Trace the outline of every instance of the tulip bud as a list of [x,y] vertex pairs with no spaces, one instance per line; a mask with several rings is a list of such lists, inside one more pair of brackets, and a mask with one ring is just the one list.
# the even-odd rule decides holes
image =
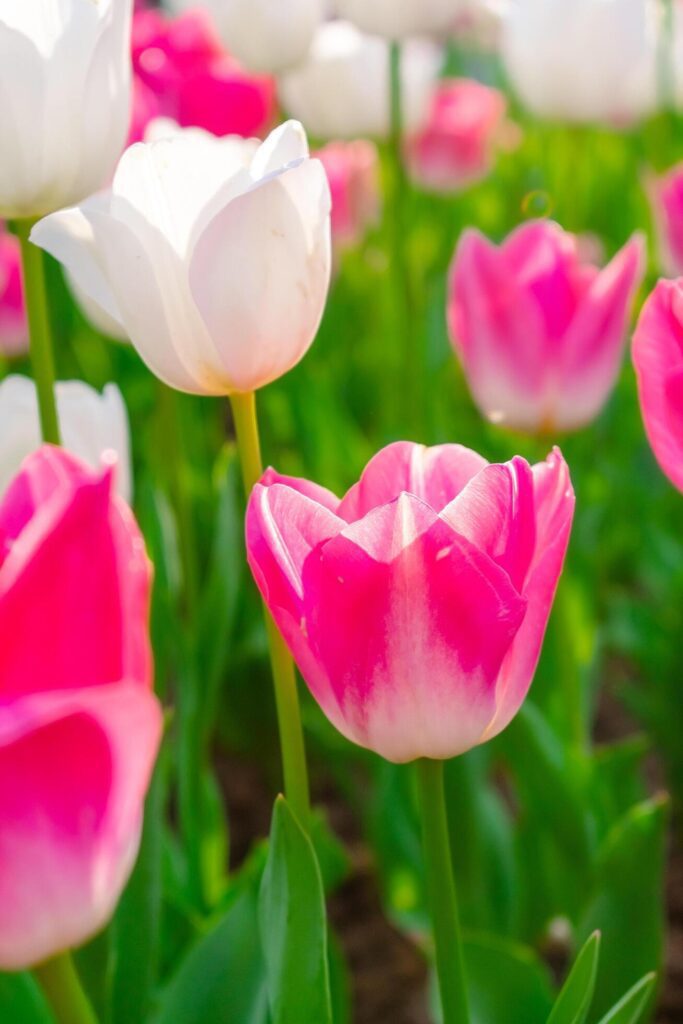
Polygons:
[[539,116],[571,121],[625,123],[645,116],[655,109],[657,101],[658,5],[645,0],[518,0],[508,6],[504,16],[502,39],[502,52],[505,68],[513,86],[529,109]]
[[633,360],[637,376],[640,405],[647,435],[660,467],[678,489],[683,492],[683,278],[675,281],[660,280],[643,307],[634,336],[633,345]]
[[39,4],[24,0],[0,0],[0,217],[32,218],[78,201],[101,187],[108,180],[125,142],[130,116],[130,25],[133,0],[49,0]]
[[79,287],[119,323],[151,370],[170,386],[192,394],[219,395],[251,391],[273,381],[293,367],[310,347],[322,316],[330,278],[330,194],[324,170],[318,161],[309,159],[305,134],[298,124],[290,122],[280,127],[254,152],[254,143],[235,138],[219,139],[197,129],[188,129],[168,137],[131,147],[120,160],[111,191],[42,220],[33,230],[32,240],[64,263]]
[[[348,22],[332,21],[322,26],[317,32],[307,58],[300,67],[284,75],[279,84],[281,101],[286,109],[303,122],[308,132],[326,139],[350,139],[358,137],[387,138],[390,129],[389,46],[386,41],[360,32]],[[418,130],[427,115],[432,89],[440,71],[443,55],[438,47],[426,41],[413,41],[405,45],[402,56],[403,116],[406,131]]]
[[21,260],[19,242],[15,237],[4,230],[0,223],[0,355],[10,357],[24,354],[28,348],[28,332],[21,273]]
[[336,0],[336,7],[340,16],[352,22],[363,31],[392,39],[400,39],[411,36],[435,33],[448,29],[455,24],[457,14],[463,5],[463,0],[381,0]]
[[331,217],[332,237],[335,248],[339,250],[358,244],[369,227],[378,221],[380,209],[379,162],[377,149],[374,144],[366,140],[357,140],[349,142],[331,142],[314,155],[320,160],[325,170],[330,188],[332,204]]
[[91,938],[110,919],[137,855],[143,816],[143,804],[159,742],[162,720],[160,707],[152,693],[148,622],[150,569],[139,530],[128,508],[111,493],[111,472],[93,473],[63,450],[44,447],[29,457],[0,503],[0,677],[2,681],[0,721],[0,969],[12,971],[36,965]]
[[567,467],[558,450],[533,469],[520,457],[505,465],[490,465],[475,452],[454,444],[430,449],[401,442],[380,451],[342,501],[321,486],[267,472],[250,496],[246,529],[248,558],[255,580],[312,693],[329,719],[348,738],[396,763],[425,758],[449,759],[500,733],[517,713],[531,684],[568,543],[575,502]]
[[[129,430],[127,411],[118,387],[109,383],[101,394],[81,381],[60,382],[56,386],[56,400],[63,446],[93,469],[99,469],[104,458],[116,457],[116,490],[126,502],[130,502],[132,489]],[[41,433],[35,384],[31,379],[18,375],[11,375],[0,382],[0,499],[26,457],[41,447]]]
[[654,222],[656,227],[660,263],[663,271],[667,276],[676,277],[683,273],[683,164],[679,164],[660,177],[650,176],[647,181],[647,189],[652,209]]
[[475,402],[490,421],[535,434],[578,429],[596,417],[609,395],[619,374],[630,307],[644,270],[644,241],[636,234],[604,269],[581,262],[577,239],[550,221],[533,221],[520,226],[498,248],[473,229],[465,232],[458,245],[451,272],[448,316],[452,343],[460,358]]

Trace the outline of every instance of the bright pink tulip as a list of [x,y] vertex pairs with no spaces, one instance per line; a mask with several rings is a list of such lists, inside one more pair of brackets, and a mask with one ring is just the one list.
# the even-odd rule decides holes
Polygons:
[[113,494],[111,469],[97,475],[63,451],[45,446],[27,459],[0,505],[0,864],[0,969],[13,970],[36,964],[93,936],[110,918],[137,855],[145,796],[160,737],[162,712],[151,690],[151,662],[147,628],[150,568],[139,531],[128,508]]
[[237,134],[246,137],[262,134],[272,121],[274,112],[274,85],[271,79],[248,74],[225,51],[207,16],[199,10],[188,12],[174,19],[152,9],[142,9],[134,16],[132,50],[135,77],[133,118],[130,141],[139,141],[148,121],[159,116],[171,118],[183,126],[198,126],[217,135]]
[[647,183],[657,234],[660,262],[663,270],[668,276],[676,277],[683,273],[683,162],[671,169],[661,177],[651,177]]
[[332,204],[331,222],[333,241],[338,248],[345,248],[359,243],[368,227],[377,221],[380,207],[378,148],[366,139],[348,142],[332,142],[313,154],[321,161],[326,172],[331,192]]
[[428,449],[409,443],[396,443],[379,452],[343,499],[308,481],[282,477],[269,469],[249,500],[246,531],[249,563],[263,597],[314,696],[330,720],[346,737],[394,762],[455,756],[501,732],[516,714],[530,686],[567,547],[575,502],[567,467],[558,450],[533,469],[520,457],[504,465],[489,465],[480,455],[454,444]]
[[677,488],[683,492],[683,278],[675,281],[663,280],[659,281],[643,308],[634,336],[633,347],[633,360],[637,375],[640,403],[647,436],[661,468]]
[[410,140],[407,147],[408,166],[413,179],[425,189],[441,192],[457,192],[485,178],[492,169],[497,144],[502,140],[507,106],[506,99],[500,91],[473,80],[463,78],[443,80],[435,89],[428,118],[420,133]]
[[620,370],[630,307],[643,273],[644,241],[639,235],[634,236],[604,269],[580,261],[577,239],[551,221],[531,221],[516,229],[499,248],[474,230],[465,231],[457,248],[451,272],[448,316],[452,343],[461,360],[473,396],[481,411],[492,421],[528,432],[549,433],[578,429],[596,416],[609,396]]
[[18,240],[7,232],[0,221],[0,354],[10,356],[23,354],[28,348],[28,333],[21,277],[21,260]]

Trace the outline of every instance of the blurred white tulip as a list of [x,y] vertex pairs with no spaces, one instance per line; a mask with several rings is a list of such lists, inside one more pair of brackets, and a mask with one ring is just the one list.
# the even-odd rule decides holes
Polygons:
[[129,125],[131,68],[130,49],[131,0],[0,0],[0,218],[33,218],[82,199],[106,183],[123,148]]
[[401,39],[412,36],[429,34],[443,31],[454,25],[457,17],[464,7],[465,0],[336,0],[336,8],[340,16],[349,20],[364,32],[377,34],[390,39]]
[[[132,493],[132,483],[128,416],[122,396],[117,386],[113,384],[107,385],[101,394],[81,381],[69,381],[56,384],[56,397],[63,447],[94,468],[99,468],[105,455],[112,452],[117,456],[116,488],[121,497],[130,504]],[[11,374],[0,383],[0,498],[25,458],[41,446],[42,441],[35,385],[31,378]]]
[[198,129],[183,130],[167,138],[130,147],[120,161],[111,190],[87,200],[79,206],[50,215],[36,225],[30,238],[64,264],[80,288],[120,325],[151,370],[168,385],[191,394],[220,395],[251,391],[278,378],[301,359],[314,339],[324,308],[331,270],[330,193],[321,162],[309,158],[305,132],[296,122],[287,122],[254,151],[254,141],[231,138],[219,139]]
[[503,22],[502,53],[508,76],[524,104],[537,115],[560,120],[625,124],[648,114],[656,107],[658,99],[657,63],[659,18],[656,0],[523,0],[515,0],[506,10]]
[[[280,78],[280,98],[287,111],[303,122],[309,132],[323,138],[349,139],[360,137],[387,137],[390,127],[389,65],[389,43],[379,37],[364,34],[347,21],[331,21],[318,30],[307,59],[301,67]],[[418,129],[428,114],[432,90],[441,68],[443,57],[441,49],[428,41],[412,40],[404,45],[402,55],[403,113],[405,130],[409,132]]]

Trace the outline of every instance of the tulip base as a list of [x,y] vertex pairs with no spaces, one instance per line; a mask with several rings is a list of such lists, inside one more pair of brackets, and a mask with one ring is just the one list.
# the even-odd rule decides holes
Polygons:
[[31,243],[29,237],[34,222],[23,220],[17,220],[14,227],[20,243],[26,308],[29,326],[31,358],[37,393],[42,435],[44,442],[60,445],[60,435],[55,396],[55,374],[52,342],[47,303],[43,252]]
[[437,970],[444,1024],[469,1024],[470,1016],[457,899],[454,879],[446,810],[444,784],[444,765],[442,761],[423,759],[416,763],[428,899],[431,914]]
[[69,953],[64,953],[34,969],[34,973],[46,997],[58,1024],[97,1024],[97,1019],[82,986],[71,957]]
[[[284,775],[285,795],[303,827],[307,829],[310,807],[308,775],[296,677],[293,660],[268,610],[264,608],[271,664],[274,684]],[[256,408],[256,398],[254,393],[233,394],[230,398],[245,491],[247,499],[263,472]]]

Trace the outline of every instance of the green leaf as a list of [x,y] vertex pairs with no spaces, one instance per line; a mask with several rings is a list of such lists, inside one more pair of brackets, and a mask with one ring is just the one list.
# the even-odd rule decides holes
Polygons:
[[37,983],[30,974],[25,972],[14,974],[0,974],[0,1021],[10,1024],[53,1024],[53,1017]]
[[509,1024],[511,1007],[514,1007],[515,1019],[528,1024],[544,1024],[552,1006],[553,994],[548,971],[531,949],[487,934],[467,936],[464,947],[472,1020],[472,1024]]
[[327,946],[327,928],[322,879],[312,843],[303,830],[282,796],[275,802],[268,859],[262,882],[259,903],[259,922],[267,970],[269,999],[274,1024],[332,1024],[332,1017]]
[[605,952],[602,958],[596,986],[594,1010],[598,1014],[605,1014],[636,979],[651,971],[657,971],[662,964],[664,931],[664,873],[665,845],[668,803],[665,798],[658,798],[636,806],[614,826],[600,850],[597,862],[593,891],[583,914],[579,933],[584,935],[596,928],[602,931]]
[[598,1024],[637,1024],[641,1017],[651,997],[657,977],[655,973],[650,973],[640,980],[602,1019]]
[[582,1024],[586,1019],[592,1000],[595,987],[600,949],[600,932],[594,932],[582,948],[551,1012],[547,1024]]
[[214,926],[191,950],[163,994],[160,1010],[153,1024],[269,1024],[265,968],[258,931],[258,888],[259,874],[250,862],[245,869],[247,876],[236,892],[230,906]]

